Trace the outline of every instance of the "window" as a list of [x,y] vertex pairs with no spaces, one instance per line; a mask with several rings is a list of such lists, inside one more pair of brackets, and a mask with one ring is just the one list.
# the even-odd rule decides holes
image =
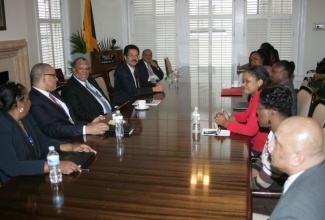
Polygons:
[[248,54],[253,51],[259,48],[261,43],[265,42],[269,42],[277,49],[279,53],[280,59],[285,60],[291,60],[291,53],[293,32],[292,27],[293,27],[292,20],[293,0],[247,0],[247,5],[246,14],[247,18],[246,41],[246,53]]
[[176,65],[176,0],[133,0],[131,7],[133,12],[134,20],[134,31],[133,35],[134,43],[140,48],[140,53],[145,49],[152,49],[153,55],[157,59],[160,66],[163,66],[165,57],[168,57],[173,67]]
[[64,71],[65,69],[64,60],[63,42],[62,27],[61,4],[61,0],[38,0],[37,8],[38,10],[38,24],[40,39],[41,58],[41,62],[50,64],[55,68],[60,68]]

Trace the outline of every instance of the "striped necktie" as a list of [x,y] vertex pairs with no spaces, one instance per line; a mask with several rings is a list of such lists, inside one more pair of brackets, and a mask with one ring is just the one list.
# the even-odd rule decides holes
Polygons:
[[87,89],[96,97],[99,98],[96,100],[99,100],[104,107],[106,111],[106,113],[107,113],[111,112],[111,108],[107,100],[87,81],[85,84]]

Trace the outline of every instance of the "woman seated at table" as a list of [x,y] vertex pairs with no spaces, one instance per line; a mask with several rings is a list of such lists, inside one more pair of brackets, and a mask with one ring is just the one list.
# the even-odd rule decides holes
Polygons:
[[[48,153],[48,146],[55,146],[55,150],[70,151],[83,151],[87,152],[91,151],[96,153],[92,148],[84,144],[64,144],[63,142],[47,137],[41,132],[32,116],[28,114],[31,103],[30,103],[28,90],[22,84],[11,82],[9,82],[0,86],[0,138],[1,142],[0,147],[0,181],[5,182],[13,177],[23,175],[33,175],[47,173],[49,172],[48,163],[43,159],[40,158]],[[68,161],[61,161],[60,168],[63,174],[69,174],[73,172],[80,172],[81,170],[75,163]]]
[[261,65],[262,66],[267,70],[269,74],[271,74],[272,68],[270,62],[270,57],[267,51],[263,49],[259,49],[256,51],[252,52],[250,58],[251,62],[250,65],[253,66]]
[[251,136],[251,151],[253,155],[258,155],[262,152],[267,136],[268,131],[262,131],[258,124],[257,111],[259,99],[260,94],[262,89],[266,86],[270,84],[269,74],[266,69],[262,66],[252,66],[244,72],[242,80],[242,84],[243,92],[250,96],[251,96],[247,110],[243,112],[240,112],[230,116],[226,113],[222,112],[217,113],[215,119],[216,123],[235,133]]
[[297,115],[297,93],[294,88],[293,81],[295,66],[294,62],[292,61],[290,62],[286,60],[282,60],[277,62],[272,66],[272,72],[270,75],[271,81],[275,84],[282,85],[290,89],[293,103],[292,106],[291,116],[293,116]]
[[274,138],[274,133],[278,127],[280,123],[291,115],[291,111],[292,101],[291,92],[288,88],[278,85],[272,87],[267,87],[260,93],[260,97],[258,111],[258,122],[261,127],[269,127],[270,131],[262,153],[260,157],[257,161],[253,163],[252,168],[252,188],[257,189],[282,190],[284,180],[285,179],[281,178],[283,173],[271,165],[268,153],[268,145]]

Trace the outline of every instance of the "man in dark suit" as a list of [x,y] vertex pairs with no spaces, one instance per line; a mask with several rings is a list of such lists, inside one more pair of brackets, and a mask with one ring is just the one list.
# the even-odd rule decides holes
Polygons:
[[306,219],[321,220],[325,219],[325,211],[324,207],[325,201],[325,189],[324,191],[325,176],[324,133],[318,122],[311,118],[295,116],[282,121],[275,133],[275,139],[269,145],[269,151],[271,155],[271,162],[273,166],[288,174],[289,176],[284,186],[283,194],[281,198],[270,216],[270,220],[277,219]]
[[73,76],[68,80],[62,92],[62,97],[67,103],[71,108],[75,115],[78,120],[90,122],[99,115],[103,115],[112,111],[112,107],[104,93],[97,83],[96,80],[89,76],[90,72],[90,69],[88,60],[82,57],[78,57],[80,58],[75,59],[72,65]]
[[78,121],[70,108],[55,90],[58,79],[57,80],[54,68],[48,64],[40,63],[33,66],[31,73],[31,79],[33,86],[29,94],[31,102],[31,112],[41,130],[47,135],[54,138],[66,139],[75,136],[85,134],[102,134],[108,129],[108,125],[100,121],[105,119],[102,115],[94,119],[92,123],[87,124],[87,122]]
[[152,51],[149,49],[145,49],[142,53],[142,59],[140,59],[137,65],[140,71],[139,78],[141,85],[151,87],[156,85],[156,83],[163,79],[164,75],[163,71],[161,69],[158,65],[157,61],[152,59]]
[[114,103],[118,105],[122,104],[128,101],[137,96],[144,95],[149,95],[155,92],[163,92],[165,88],[163,84],[158,83],[153,87],[144,87],[141,83],[139,76],[140,70],[136,66],[138,62],[139,58],[139,48],[134,45],[129,45],[124,48],[124,58],[125,62],[122,63],[116,70],[115,74],[114,99]]

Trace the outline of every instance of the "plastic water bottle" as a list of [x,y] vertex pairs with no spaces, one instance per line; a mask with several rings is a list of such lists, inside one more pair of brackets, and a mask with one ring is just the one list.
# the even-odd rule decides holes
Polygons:
[[115,133],[116,137],[123,137],[124,135],[123,121],[123,117],[119,110],[116,110],[116,113],[114,117],[115,129]]
[[62,173],[60,169],[60,160],[58,152],[56,152],[54,146],[50,146],[49,148],[49,152],[47,155],[47,159],[49,167],[49,175],[51,183],[58,183],[62,181]]
[[117,158],[118,156],[120,163],[123,159],[124,151],[125,149],[123,139],[123,137],[116,137],[117,144],[116,148]]
[[193,140],[198,141],[200,140],[200,115],[198,111],[198,107],[195,107],[193,112],[192,115],[192,124],[193,122],[192,128]]

